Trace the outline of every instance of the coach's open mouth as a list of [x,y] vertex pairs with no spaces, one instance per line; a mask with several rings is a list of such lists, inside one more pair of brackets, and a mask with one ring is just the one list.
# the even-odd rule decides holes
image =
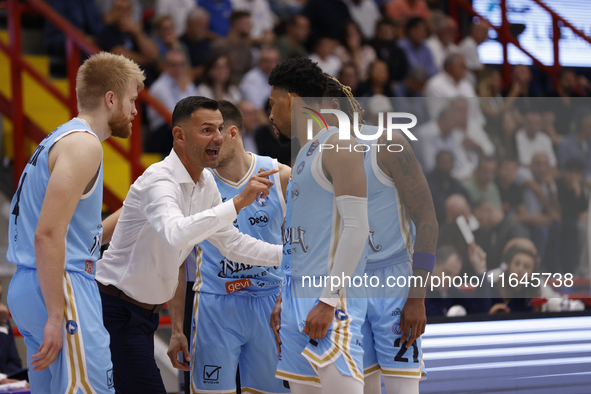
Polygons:
[[208,156],[215,158],[217,158],[219,150],[220,149],[206,149],[206,151],[205,151]]

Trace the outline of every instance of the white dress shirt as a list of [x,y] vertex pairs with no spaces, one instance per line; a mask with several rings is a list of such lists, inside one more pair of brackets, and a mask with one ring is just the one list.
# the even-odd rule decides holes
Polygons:
[[475,41],[471,36],[466,36],[460,43],[459,48],[465,59],[466,65],[469,70],[480,70],[484,68],[479,55],[478,49],[478,45]]
[[174,295],[178,282],[179,268],[195,245],[207,239],[231,260],[253,265],[279,266],[282,258],[282,246],[269,244],[241,233],[232,224],[237,216],[233,200],[223,202],[212,175],[208,170],[202,172],[196,185],[174,150],[164,160],[151,166],[133,184],[124,202],[122,213],[115,229],[109,249],[97,263],[96,279],[104,285],[113,285],[135,300],[150,304],[161,304],[170,300]]
[[538,153],[545,153],[548,157],[550,166],[554,168],[557,164],[557,161],[550,137],[545,133],[541,131],[537,132],[533,139],[529,138],[525,130],[521,129],[516,134],[516,142],[518,155],[520,164],[528,167],[531,163],[533,156]]

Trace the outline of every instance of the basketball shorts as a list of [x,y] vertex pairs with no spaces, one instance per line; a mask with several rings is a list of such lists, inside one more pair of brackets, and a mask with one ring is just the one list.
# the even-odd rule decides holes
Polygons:
[[[384,376],[390,376],[421,379],[425,379],[426,375],[421,345],[422,338],[418,338],[413,345],[407,349],[401,345],[401,328],[400,324],[401,312],[408,297],[408,287],[398,288],[387,286],[383,288],[381,286],[375,288],[367,287],[368,299],[367,314],[362,328],[364,356],[364,375],[368,376],[381,370]],[[379,278],[381,284],[386,284],[388,277],[395,278],[402,276],[408,278],[413,274],[409,263],[398,263],[369,268],[365,271],[368,277],[375,276]],[[390,278],[389,283],[395,283]]]
[[44,329],[48,316],[38,279],[37,270],[19,266],[11,281],[7,299],[14,320],[23,336],[27,349],[27,362],[31,392],[36,393],[72,393],[97,394],[114,393],[112,364],[109,346],[110,341],[108,333],[104,326],[101,300],[96,282],[87,276],[76,272],[65,271],[63,284],[65,299],[63,330],[63,346],[56,359],[48,368],[42,371],[33,371],[31,356],[37,354],[44,337]]
[[215,390],[225,393],[236,393],[236,372],[239,364],[242,393],[286,393],[290,391],[284,387],[282,380],[274,377],[277,364],[277,350],[273,333],[270,324],[270,316],[277,298],[278,289],[271,292],[240,292],[229,295],[222,295],[197,292],[195,296],[191,341],[191,393],[204,393]]
[[318,340],[311,340],[308,336],[301,332],[305,326],[305,321],[309,312],[319,302],[317,298],[291,298],[291,279],[287,275],[283,282],[282,293],[282,304],[280,336],[282,341],[280,358],[276,374],[278,378],[303,384],[321,387],[321,383],[317,373],[317,369],[333,363],[343,376],[348,376],[363,382],[363,354],[361,329],[366,311],[367,303],[367,298],[357,298],[341,299],[334,316],[333,321],[325,337]]

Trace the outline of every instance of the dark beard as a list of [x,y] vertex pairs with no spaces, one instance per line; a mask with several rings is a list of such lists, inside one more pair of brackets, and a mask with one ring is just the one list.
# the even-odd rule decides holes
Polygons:
[[278,141],[281,146],[286,146],[291,144],[292,140],[291,138],[281,132],[281,130],[275,125],[276,130],[277,128],[278,134]]
[[130,121],[123,113],[120,106],[117,112],[109,121],[108,124],[111,130],[111,135],[115,137],[125,139],[130,137],[132,132]]

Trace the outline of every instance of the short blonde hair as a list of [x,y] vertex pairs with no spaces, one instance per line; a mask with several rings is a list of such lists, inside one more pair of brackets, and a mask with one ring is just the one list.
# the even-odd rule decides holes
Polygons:
[[135,80],[137,84],[138,91],[143,89],[145,76],[138,64],[122,55],[117,55],[106,52],[101,52],[88,58],[78,70],[76,81],[76,93],[79,110],[94,110],[100,105],[101,99],[108,92],[112,90],[117,97],[122,97],[130,81]]

